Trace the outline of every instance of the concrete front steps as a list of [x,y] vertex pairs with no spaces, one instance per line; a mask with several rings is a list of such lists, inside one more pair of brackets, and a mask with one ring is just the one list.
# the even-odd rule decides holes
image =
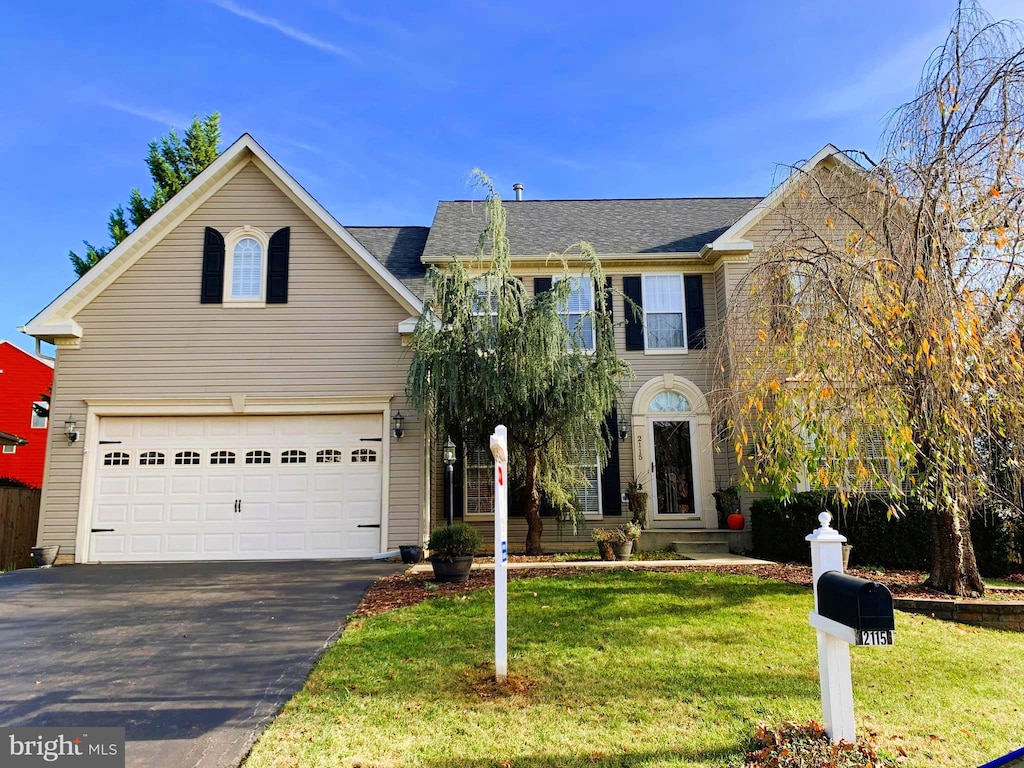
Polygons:
[[645,529],[636,549],[645,551],[670,549],[685,554],[745,553],[753,550],[750,530],[682,529]]
[[673,550],[681,555],[706,554],[730,554],[730,537],[727,532],[715,530],[695,530],[693,531],[676,531],[671,545]]

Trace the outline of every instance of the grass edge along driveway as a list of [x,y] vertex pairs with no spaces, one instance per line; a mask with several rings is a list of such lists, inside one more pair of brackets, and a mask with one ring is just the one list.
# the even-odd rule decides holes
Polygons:
[[[512,581],[509,592],[510,685],[500,692],[492,684],[493,592],[489,589],[431,601],[353,623],[317,665],[306,684],[254,746],[245,766],[474,767],[552,768],[567,766],[739,766],[757,723],[820,718],[815,636],[806,619],[813,602],[809,589],[754,577],[713,574],[616,571]],[[893,758],[901,747],[909,754],[908,766],[974,766],[1020,746],[1024,732],[1024,635],[956,625],[899,613],[895,647],[852,649],[858,734],[876,733],[879,746]]]

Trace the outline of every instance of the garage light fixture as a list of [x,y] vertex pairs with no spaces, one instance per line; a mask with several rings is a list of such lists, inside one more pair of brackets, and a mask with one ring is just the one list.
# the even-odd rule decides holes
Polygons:
[[392,430],[393,434],[397,440],[400,440],[404,434],[404,418],[399,409],[392,418]]
[[65,420],[64,425],[65,426],[64,433],[69,445],[70,446],[78,440],[79,434],[76,428],[77,424],[73,417],[69,415],[69,417]]

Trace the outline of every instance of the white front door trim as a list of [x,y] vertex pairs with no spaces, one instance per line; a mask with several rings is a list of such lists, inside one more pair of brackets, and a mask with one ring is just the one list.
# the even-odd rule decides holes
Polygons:
[[390,397],[370,396],[335,397],[248,397],[244,395],[218,397],[166,399],[142,398],[86,398],[86,424],[75,554],[75,563],[87,563],[91,545],[91,521],[95,488],[96,464],[99,454],[99,419],[105,416],[145,416],[262,415],[379,413],[382,417],[382,467],[380,551],[387,549],[390,475]]
[[[714,500],[714,464],[711,414],[706,398],[698,386],[690,380],[670,373],[648,380],[633,397],[631,420],[632,424],[634,469],[637,476],[644,479],[648,490],[648,519],[650,527],[675,528],[683,527],[718,528]],[[656,519],[656,491],[651,470],[654,461],[653,440],[653,420],[668,421],[676,418],[690,420],[692,424],[691,435],[693,462],[695,502],[699,516],[682,516]],[[687,399],[691,408],[689,412],[677,414],[649,411],[651,403],[658,394],[666,391],[678,393]]]

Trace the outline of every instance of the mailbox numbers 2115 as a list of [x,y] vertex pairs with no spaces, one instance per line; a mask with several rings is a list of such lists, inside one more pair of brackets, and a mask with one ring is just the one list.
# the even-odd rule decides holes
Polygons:
[[862,630],[858,632],[858,645],[871,646],[893,646],[893,634],[892,630]]

